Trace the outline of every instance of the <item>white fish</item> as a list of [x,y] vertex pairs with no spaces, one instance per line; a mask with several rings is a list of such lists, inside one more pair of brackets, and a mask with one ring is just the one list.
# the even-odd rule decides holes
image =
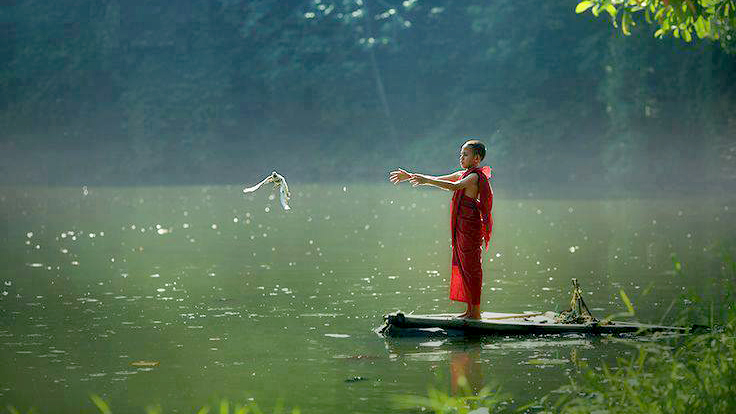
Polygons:
[[243,192],[247,194],[253,192],[257,190],[266,183],[270,182],[274,184],[273,190],[279,189],[280,202],[284,210],[290,210],[288,203],[290,197],[290,193],[286,182],[284,177],[275,171],[274,171],[263,180],[254,186],[250,187],[244,189]]

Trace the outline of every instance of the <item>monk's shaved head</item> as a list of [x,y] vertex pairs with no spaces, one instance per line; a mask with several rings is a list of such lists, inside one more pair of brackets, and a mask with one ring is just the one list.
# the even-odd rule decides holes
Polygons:
[[472,151],[474,155],[478,155],[481,161],[483,160],[486,154],[486,147],[481,141],[477,140],[468,140],[463,146],[467,148]]

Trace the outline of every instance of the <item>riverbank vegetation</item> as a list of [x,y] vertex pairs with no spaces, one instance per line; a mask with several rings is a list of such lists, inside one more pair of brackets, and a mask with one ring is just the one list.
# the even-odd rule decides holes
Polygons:
[[730,0],[583,0],[576,6],[576,12],[581,13],[590,9],[594,16],[605,15],[609,17],[615,27],[620,27],[622,32],[626,35],[631,35],[631,29],[641,17],[646,23],[655,27],[654,36],[660,38],[669,35],[690,42],[696,37],[700,39],[710,39],[720,41],[722,48],[730,53],[736,52],[736,2]]

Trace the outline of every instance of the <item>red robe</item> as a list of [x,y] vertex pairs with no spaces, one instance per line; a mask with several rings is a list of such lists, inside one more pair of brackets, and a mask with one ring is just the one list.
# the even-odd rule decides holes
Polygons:
[[462,179],[473,173],[478,173],[478,200],[465,196],[463,188],[454,192],[451,204],[452,262],[452,266],[450,290],[450,299],[476,305],[480,304],[482,281],[481,247],[484,242],[487,251],[493,222],[491,214],[493,195],[489,181],[491,171],[489,167],[480,168],[476,167],[465,170]]

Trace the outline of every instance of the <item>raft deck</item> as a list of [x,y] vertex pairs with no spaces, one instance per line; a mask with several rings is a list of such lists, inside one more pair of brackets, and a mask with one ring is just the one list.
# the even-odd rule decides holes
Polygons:
[[435,332],[439,329],[447,331],[461,331],[465,333],[482,334],[516,335],[533,334],[560,334],[573,333],[596,334],[613,334],[647,332],[664,331],[675,333],[687,333],[689,328],[644,324],[628,322],[612,321],[605,323],[575,324],[559,323],[555,321],[556,312],[549,312],[525,313],[521,314],[507,313],[483,312],[479,320],[460,318],[452,314],[418,315],[406,315],[401,312],[390,314],[384,316],[385,324],[376,331],[380,334],[390,336],[401,336],[408,333]]

